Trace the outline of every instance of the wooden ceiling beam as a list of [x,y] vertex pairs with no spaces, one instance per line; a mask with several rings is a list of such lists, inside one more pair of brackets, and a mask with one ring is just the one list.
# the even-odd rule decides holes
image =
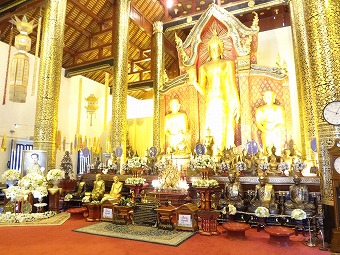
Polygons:
[[99,17],[89,9],[85,6],[81,4],[78,0],[69,0],[67,1],[71,3],[75,6],[78,7],[81,11],[85,13],[95,20],[97,23],[101,23],[102,21],[103,20]]
[[[16,11],[9,12],[6,14],[0,17],[0,22],[2,22],[11,19],[11,18],[14,14],[18,16],[26,13],[32,10],[33,9],[38,8],[45,5],[45,0],[37,0],[35,1],[31,1],[26,5],[20,7],[15,10]],[[1,11],[0,14],[1,16]]]
[[66,16],[65,22],[66,24],[82,34],[88,38],[89,38],[93,35],[90,32],[84,29],[79,25],[76,24],[68,18]]

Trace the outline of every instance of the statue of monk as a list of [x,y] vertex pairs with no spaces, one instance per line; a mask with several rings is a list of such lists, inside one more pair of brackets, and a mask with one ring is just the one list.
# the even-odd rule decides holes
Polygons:
[[86,189],[86,183],[87,182],[83,181],[83,176],[81,175],[77,175],[77,183],[76,190],[72,193],[71,194],[73,198],[80,198],[84,197]]
[[235,174],[236,173],[229,173],[228,179],[229,177],[229,182],[225,184],[225,191],[227,204],[231,204],[235,206],[237,209],[238,210],[242,211],[245,210],[244,201],[243,202],[244,196],[244,194],[243,189],[241,184],[238,180]]
[[255,186],[255,193],[254,197],[250,202],[250,204],[249,211],[253,212],[255,211],[257,207],[261,206],[265,207],[269,209],[270,213],[278,213],[277,206],[275,203],[275,194],[274,190],[273,185],[269,184],[268,182],[268,178],[263,176],[259,176],[259,182],[260,183]]
[[123,183],[119,181],[119,177],[118,176],[114,176],[113,179],[113,184],[112,184],[110,192],[108,196],[108,199],[113,200],[118,202],[121,198],[121,193],[123,185]]
[[267,148],[269,146],[275,146],[277,152],[281,154],[281,145],[282,141],[280,139],[280,129],[284,126],[285,122],[284,109],[282,106],[275,104],[276,94],[272,91],[265,91],[263,97],[265,104],[256,109],[256,124],[258,128],[261,132],[261,136],[262,144],[263,148]]
[[235,62],[230,60],[221,59],[224,46],[222,40],[217,36],[217,32],[216,30],[207,44],[207,48],[210,60],[199,67],[198,74],[198,81],[195,85],[196,89],[206,98],[206,120],[205,127],[210,128],[212,136],[214,137],[215,147],[214,151],[223,151],[224,148],[229,148],[234,146],[235,134],[235,124],[239,121],[240,113],[240,105],[239,96],[236,84]]
[[214,137],[211,134],[211,132],[209,128],[206,130],[206,134],[204,138],[204,145],[206,149],[205,155],[206,154],[212,156],[213,154]]
[[103,197],[105,192],[105,181],[101,179],[101,174],[96,174],[96,180],[94,182],[93,189],[91,193],[91,199],[96,201],[100,201]]
[[170,102],[170,107],[171,113],[166,115],[165,118],[165,124],[164,131],[168,139],[169,149],[172,152],[184,152],[186,148],[186,145],[185,138],[188,131],[188,121],[187,116],[185,113],[179,112],[180,106],[178,99],[172,99]]
[[301,184],[301,179],[299,176],[295,175],[293,178],[294,184],[289,187],[289,196],[290,200],[286,201],[284,205],[285,205],[285,210],[286,214],[290,214],[293,209],[300,209],[304,210],[308,213],[314,213],[315,207],[313,203],[309,201],[309,194],[308,189],[306,185]]

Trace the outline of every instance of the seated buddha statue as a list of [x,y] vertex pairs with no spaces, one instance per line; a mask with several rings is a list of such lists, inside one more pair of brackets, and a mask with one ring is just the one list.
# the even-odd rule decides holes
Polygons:
[[272,154],[269,159],[269,169],[267,170],[267,174],[271,176],[277,176],[282,175],[282,171],[278,169],[278,163],[276,159],[276,156],[273,154]]
[[281,162],[283,162],[287,163],[288,167],[288,170],[287,170],[283,173],[287,176],[291,175],[292,171],[293,159],[291,155],[290,156],[291,152],[289,149],[285,149],[283,152],[283,155],[281,157]]
[[309,200],[309,194],[308,189],[306,185],[301,184],[301,179],[299,176],[295,175],[293,178],[294,184],[289,187],[289,200],[286,201],[284,205],[285,205],[285,212],[286,214],[290,214],[292,210],[297,209],[301,209],[305,211],[307,212],[305,213],[313,214],[315,209],[315,205],[311,202]]
[[112,200],[118,202],[121,198],[121,193],[123,185],[123,183],[119,181],[119,177],[118,176],[114,176],[113,179],[113,184],[112,184],[110,192],[108,196],[107,196],[109,200]]
[[274,146],[280,154],[281,152],[281,144],[282,142],[280,138],[280,133],[285,124],[285,116],[284,109],[281,105],[275,104],[276,96],[275,91],[265,91],[263,95],[263,100],[265,104],[256,109],[256,125],[261,132],[261,137],[263,148],[267,148],[267,146]]
[[228,177],[229,181],[229,182],[225,184],[225,191],[226,203],[234,205],[239,211],[243,211],[247,208],[244,205],[244,194],[243,189],[241,184],[238,180],[235,173],[231,172]]
[[99,201],[103,198],[105,191],[105,181],[101,179],[101,174],[96,174],[96,180],[95,180],[93,185],[93,189],[91,193],[91,199],[95,201]]
[[269,209],[270,213],[274,214],[278,212],[277,206],[275,202],[275,194],[273,185],[269,184],[268,182],[268,178],[264,177],[265,176],[260,176],[259,178],[259,182],[260,183],[255,186],[255,191],[253,199],[250,202],[249,212],[253,212],[257,209],[256,208],[260,206],[265,207]]
[[187,148],[186,140],[186,136],[188,132],[188,119],[186,114],[182,112],[179,112],[180,106],[178,99],[172,99],[169,104],[170,104],[170,108],[171,112],[165,116],[165,120],[164,131],[168,140],[168,150],[177,154],[180,154],[185,152]]

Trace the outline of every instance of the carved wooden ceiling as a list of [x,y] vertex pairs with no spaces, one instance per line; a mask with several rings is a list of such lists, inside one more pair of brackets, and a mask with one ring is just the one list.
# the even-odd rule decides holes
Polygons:
[[[98,69],[104,63],[112,63],[112,32],[113,26],[112,22],[115,5],[115,0],[68,0],[65,24],[63,67],[69,75],[76,74],[81,74],[104,85],[106,72],[111,74],[111,68]],[[166,8],[167,0],[132,0],[130,11],[128,60],[129,58],[129,72],[128,76],[129,86],[129,94],[140,99],[151,98],[153,93],[149,91],[152,86],[151,63],[151,47],[152,25],[154,21],[163,21],[165,27],[169,27],[173,24],[177,24],[189,16],[194,17],[203,12],[213,1],[203,0],[174,0],[171,8]],[[250,26],[253,19],[252,11],[256,11],[259,15],[260,21],[259,25],[261,31],[290,25],[289,15],[286,0],[218,0],[214,2],[230,11],[246,25]],[[0,0],[0,40],[8,44],[12,25],[10,21],[14,14],[20,18],[25,14],[29,21],[33,19],[37,20],[44,15],[45,0]],[[164,42],[165,50],[165,65],[169,78],[177,77],[178,73],[178,61],[174,36],[174,31],[164,32],[165,38]],[[30,34],[32,41],[31,55],[35,53],[35,47],[37,34],[36,29]],[[177,34],[184,40],[191,28],[176,29]],[[110,75],[110,84],[114,84]],[[17,34],[16,28],[13,36]]]

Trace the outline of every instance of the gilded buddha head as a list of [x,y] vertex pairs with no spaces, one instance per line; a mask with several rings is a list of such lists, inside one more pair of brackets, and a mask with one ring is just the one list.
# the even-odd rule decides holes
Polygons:
[[208,52],[209,56],[213,59],[219,58],[222,54],[223,53],[224,45],[223,41],[218,37],[216,29],[215,31],[214,29],[212,37],[210,39],[207,44],[208,44]]

